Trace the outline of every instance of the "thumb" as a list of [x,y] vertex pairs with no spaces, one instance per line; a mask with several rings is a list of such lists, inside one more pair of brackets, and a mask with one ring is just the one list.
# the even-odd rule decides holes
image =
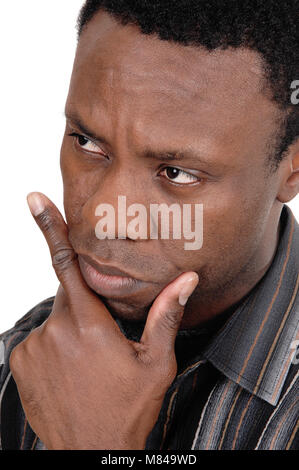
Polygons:
[[166,286],[155,300],[149,312],[146,324],[141,338],[141,342],[146,345],[149,350],[152,357],[161,357],[161,355],[168,356],[171,351],[174,351],[174,345],[184,311],[185,304],[197,285],[199,280],[197,273],[193,272],[187,272],[182,274],[172,282]]

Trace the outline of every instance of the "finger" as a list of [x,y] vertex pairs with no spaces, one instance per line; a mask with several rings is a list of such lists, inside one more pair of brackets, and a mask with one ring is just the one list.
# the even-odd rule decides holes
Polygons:
[[149,312],[147,320],[141,340],[145,344],[148,346],[152,356],[170,355],[168,354],[174,350],[175,339],[177,335],[186,304],[188,299],[198,284],[199,279],[197,273],[193,272],[185,272],[168,285],[163,290],[154,302]]
[[65,310],[68,304],[67,299],[63,286],[60,283],[54,300],[52,311],[58,311]]
[[27,199],[30,210],[34,218],[41,230],[48,244],[52,259],[52,264],[59,280],[62,285],[68,301],[77,303],[83,300],[82,298],[92,293],[86,284],[81,274],[76,254],[68,239],[68,228],[61,214],[58,209],[44,194],[35,192],[28,194]]

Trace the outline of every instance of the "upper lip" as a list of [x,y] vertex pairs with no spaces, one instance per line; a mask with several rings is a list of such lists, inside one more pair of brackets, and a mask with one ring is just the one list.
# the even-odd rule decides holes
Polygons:
[[100,263],[94,260],[94,259],[89,256],[85,254],[79,254],[79,256],[84,259],[83,260],[89,264],[97,271],[101,274],[103,274],[109,276],[116,276],[134,278],[133,276],[128,273],[113,266],[108,265]]

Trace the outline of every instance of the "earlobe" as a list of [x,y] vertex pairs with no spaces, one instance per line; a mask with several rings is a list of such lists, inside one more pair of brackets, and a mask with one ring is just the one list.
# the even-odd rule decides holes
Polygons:
[[295,147],[289,156],[286,160],[283,171],[283,176],[279,192],[277,198],[281,203],[286,203],[292,200],[299,192],[299,144],[297,143]]

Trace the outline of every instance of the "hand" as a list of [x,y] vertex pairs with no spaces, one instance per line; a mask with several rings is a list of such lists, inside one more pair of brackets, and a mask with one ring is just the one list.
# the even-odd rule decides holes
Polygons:
[[177,366],[174,349],[175,340],[183,313],[184,305],[198,283],[198,275],[192,272],[184,273],[163,289],[151,307],[140,343],[130,341],[123,335],[114,319],[99,298],[86,284],[81,274],[76,255],[68,239],[67,225],[57,208],[48,198],[40,193],[31,193],[28,197],[29,208],[45,237],[51,253],[53,266],[60,283],[50,316],[41,326],[32,331],[26,339],[14,348],[10,358],[10,367],[17,386],[24,411],[31,427],[48,449],[144,449],[147,438],[157,419],[167,390],[176,376]]

